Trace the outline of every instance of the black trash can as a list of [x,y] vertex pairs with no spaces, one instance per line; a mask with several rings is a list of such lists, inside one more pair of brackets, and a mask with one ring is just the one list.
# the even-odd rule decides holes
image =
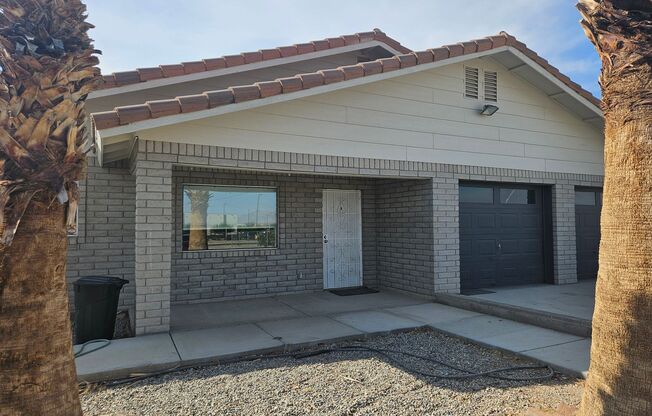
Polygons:
[[76,343],[80,344],[90,340],[99,339],[109,339],[113,338],[119,295],[123,285],[127,284],[129,280],[108,276],[89,276],[81,278],[74,282],[76,318],[75,325]]

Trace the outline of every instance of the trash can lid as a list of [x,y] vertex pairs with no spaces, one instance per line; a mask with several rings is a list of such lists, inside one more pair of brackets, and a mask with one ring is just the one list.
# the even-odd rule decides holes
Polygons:
[[73,283],[76,286],[104,285],[112,285],[120,287],[130,282],[128,280],[112,276],[87,276],[79,279]]

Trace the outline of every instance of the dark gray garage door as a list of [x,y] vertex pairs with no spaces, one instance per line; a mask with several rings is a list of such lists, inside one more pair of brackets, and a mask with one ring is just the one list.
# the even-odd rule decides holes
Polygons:
[[544,258],[546,231],[544,224],[545,188],[533,186],[465,183],[460,185],[460,256],[461,286],[463,290],[501,286],[544,282],[546,274],[546,265]]
[[602,190],[594,188],[577,188],[575,194],[576,237],[577,257],[577,273],[578,279],[593,279],[597,277],[598,267],[598,253],[600,238],[600,213],[602,205]]

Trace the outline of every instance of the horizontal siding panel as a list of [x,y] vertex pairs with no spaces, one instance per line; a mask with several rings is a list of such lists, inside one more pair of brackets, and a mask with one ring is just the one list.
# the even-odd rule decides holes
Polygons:
[[595,175],[604,175],[603,165],[601,164],[574,162],[551,160],[546,160],[546,168],[545,170],[553,172],[572,173],[579,173]]
[[404,114],[414,116],[429,117],[453,121],[464,122],[464,111],[459,108],[447,105],[411,101],[402,98],[383,96],[362,92],[350,90],[337,91],[338,92],[310,97],[302,101],[325,103],[336,105],[346,103],[346,107],[388,112],[396,114]]
[[526,144],[552,146],[564,149],[572,149],[592,151],[602,153],[602,141],[598,138],[584,138],[569,136],[565,136],[547,133],[543,133],[524,130],[501,127],[499,130],[500,141],[506,141],[517,142]]
[[285,116],[320,120],[343,123],[346,122],[346,107],[340,105],[336,105],[321,103],[315,103],[302,100],[294,100],[277,104],[265,106],[254,110],[255,113],[261,113]]
[[458,164],[473,166],[482,166],[504,168],[546,171],[546,161],[541,159],[517,157],[500,155],[494,155],[483,153],[474,153],[461,151],[443,150],[428,150],[418,149],[407,147],[407,158],[414,161],[439,163]]
[[174,140],[194,143],[277,151],[322,154],[332,156],[361,157],[484,166],[503,168],[597,174],[602,172],[603,141],[601,132],[572,114],[534,87],[524,82],[490,60],[476,60],[469,65],[498,72],[498,113],[490,117],[478,114],[484,100],[464,99],[463,94],[463,65],[457,64],[400,77],[290,101],[160,128],[139,133],[140,137],[155,140]]
[[565,149],[561,149],[556,147],[532,145],[525,145],[525,156],[539,158],[566,161],[571,161],[595,163],[600,164],[603,159],[603,155],[601,152],[593,151],[588,151]]
[[358,86],[353,88],[354,91],[359,91],[374,94],[400,98],[416,101],[433,103],[433,93],[432,89],[411,85],[390,80],[386,80]]
[[525,156],[525,144],[509,142],[498,142],[494,140],[487,140],[434,134],[434,149],[462,151],[475,153],[496,154],[503,155],[518,156],[522,157]]
[[498,140],[499,136],[499,132],[498,128],[474,124],[443,120],[424,117],[418,117],[377,111],[349,108],[347,112],[347,120],[351,123],[388,128],[397,128],[416,131],[450,135],[456,135],[467,137],[490,139]]
[[318,137],[352,141],[385,144],[402,144],[417,147],[432,148],[432,135],[428,133],[368,126],[363,126],[354,124],[336,123],[319,120],[304,119],[260,113],[246,112],[240,112],[193,122],[193,124],[211,125],[218,127],[241,129],[253,131],[302,136]]
[[149,130],[144,132],[140,135],[141,139],[150,140],[174,141],[174,142],[239,148],[302,153],[321,154],[326,155],[401,160],[406,160],[406,147],[402,145],[387,145],[375,143],[359,142],[303,136],[291,136],[266,132],[260,132],[201,125],[189,125],[188,124]]

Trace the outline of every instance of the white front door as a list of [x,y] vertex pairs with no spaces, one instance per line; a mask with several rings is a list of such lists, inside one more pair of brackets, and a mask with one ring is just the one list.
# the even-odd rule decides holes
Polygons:
[[362,247],[361,212],[361,195],[359,190],[323,190],[323,259],[324,289],[362,286]]

